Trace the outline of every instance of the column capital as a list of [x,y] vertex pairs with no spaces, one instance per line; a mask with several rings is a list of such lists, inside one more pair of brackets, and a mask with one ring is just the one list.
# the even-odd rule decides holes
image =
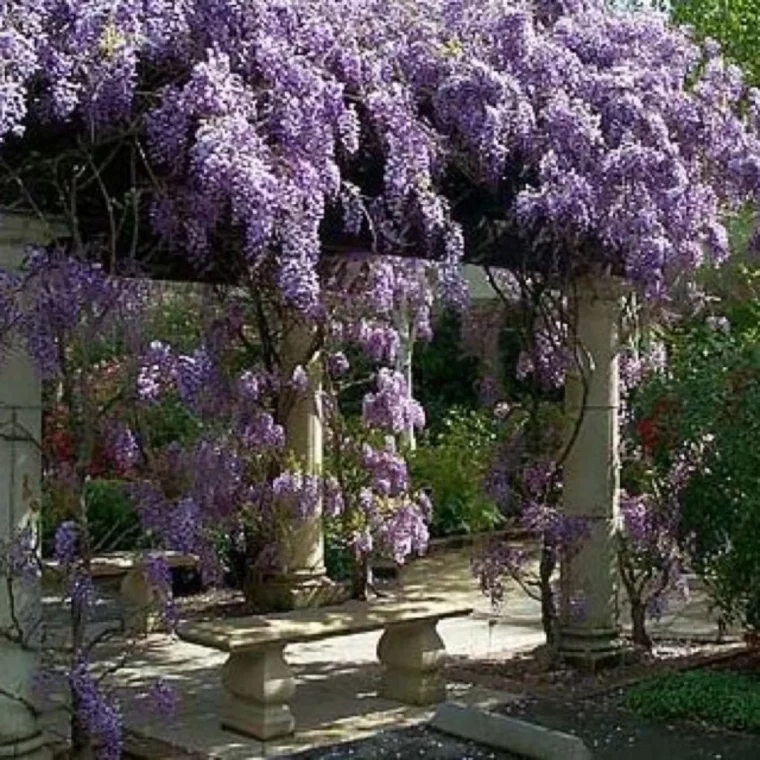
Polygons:
[[630,290],[630,286],[624,278],[602,274],[581,276],[571,283],[571,296],[577,300],[612,302],[619,302]]

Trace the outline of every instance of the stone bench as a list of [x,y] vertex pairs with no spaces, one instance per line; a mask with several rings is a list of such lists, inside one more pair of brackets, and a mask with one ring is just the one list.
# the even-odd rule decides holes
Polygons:
[[[119,591],[122,611],[126,629],[133,634],[146,634],[156,627],[157,616],[155,614],[156,600],[154,591],[147,581],[143,569],[143,560],[147,555],[163,557],[171,569],[197,569],[198,561],[195,556],[173,551],[151,550],[143,552],[125,551],[94,556],[90,566],[93,581],[120,580]],[[61,577],[62,571],[58,562],[54,560],[44,560],[43,571],[50,578],[56,579]]]
[[222,620],[189,622],[179,626],[178,635],[186,641],[230,653],[222,671],[225,699],[221,719],[222,727],[264,741],[293,733],[296,724],[289,705],[295,694],[295,679],[284,657],[284,649],[289,644],[320,640],[333,637],[380,630],[384,631],[377,648],[378,657],[383,666],[380,694],[386,698],[414,705],[436,704],[445,700],[446,686],[442,668],[446,650],[436,628],[439,620],[470,615],[472,608],[447,603],[445,599],[400,600],[390,599],[371,603],[352,601],[340,606],[271,615]]

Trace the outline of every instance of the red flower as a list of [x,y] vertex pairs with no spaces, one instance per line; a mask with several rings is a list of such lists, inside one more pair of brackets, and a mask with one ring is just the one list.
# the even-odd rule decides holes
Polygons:
[[663,398],[657,404],[650,414],[637,423],[636,430],[645,454],[649,455],[668,438],[667,423],[666,417],[673,409],[675,405],[673,400],[668,398]]

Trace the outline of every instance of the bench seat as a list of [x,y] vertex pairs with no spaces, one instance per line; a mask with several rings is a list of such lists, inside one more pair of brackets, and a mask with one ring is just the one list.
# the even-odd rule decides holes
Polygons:
[[[161,627],[160,616],[156,614],[157,599],[155,591],[144,575],[144,560],[150,556],[162,557],[171,569],[197,569],[199,562],[196,556],[175,551],[161,550],[147,550],[145,551],[122,551],[93,556],[90,565],[90,574],[94,581],[120,581],[119,589],[121,608],[125,629],[132,635],[144,635]],[[48,584],[56,585],[63,576],[64,570],[57,561],[45,559],[43,563],[43,571]]]
[[[157,550],[149,550],[144,552],[126,551],[113,552],[94,556],[91,561],[90,568],[91,577],[95,580],[103,578],[116,578],[125,576],[140,567],[145,556],[159,556],[165,559],[170,568],[196,568],[199,560],[194,556],[175,551]],[[63,570],[56,560],[45,559],[43,563],[43,568],[52,575],[60,574]]]
[[380,694],[386,698],[414,705],[435,704],[445,700],[446,690],[442,667],[446,649],[436,629],[437,624],[441,619],[468,616],[473,608],[453,604],[443,599],[409,599],[389,598],[370,603],[353,601],[340,606],[250,617],[188,622],[179,626],[178,635],[185,641],[227,652],[229,656],[222,670],[225,699],[221,719],[222,727],[264,740],[291,734],[295,729],[295,721],[289,705],[295,693],[295,680],[283,654],[287,645],[359,633],[384,630],[377,651],[383,670]]

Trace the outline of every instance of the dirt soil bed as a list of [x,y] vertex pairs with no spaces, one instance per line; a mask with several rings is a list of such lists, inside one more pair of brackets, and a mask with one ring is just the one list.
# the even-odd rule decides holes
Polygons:
[[708,667],[712,670],[726,671],[739,673],[755,677],[760,678],[760,648],[755,647],[748,649],[743,649],[735,653],[734,655],[709,664]]
[[663,641],[656,644],[651,654],[639,656],[616,667],[592,673],[584,673],[570,667],[556,664],[549,659],[543,648],[519,653],[509,653],[487,659],[471,660],[457,657],[449,664],[448,679],[471,683],[521,696],[532,696],[553,699],[575,699],[592,697],[637,682],[643,678],[673,671],[718,664],[747,650],[741,643],[721,644],[687,641]]
[[583,675],[569,669],[550,665],[540,652],[527,653],[487,664],[458,664],[451,669],[459,677],[476,675],[479,682],[511,691],[521,698],[500,709],[503,713],[557,730],[576,734],[584,740],[598,760],[760,760],[760,735],[725,731],[694,722],[647,720],[621,708],[620,701],[624,688],[644,678],[679,670],[706,668],[760,674],[760,651],[747,649],[740,645],[712,645],[684,642],[667,642],[658,645],[652,655],[640,661],[592,675]]

